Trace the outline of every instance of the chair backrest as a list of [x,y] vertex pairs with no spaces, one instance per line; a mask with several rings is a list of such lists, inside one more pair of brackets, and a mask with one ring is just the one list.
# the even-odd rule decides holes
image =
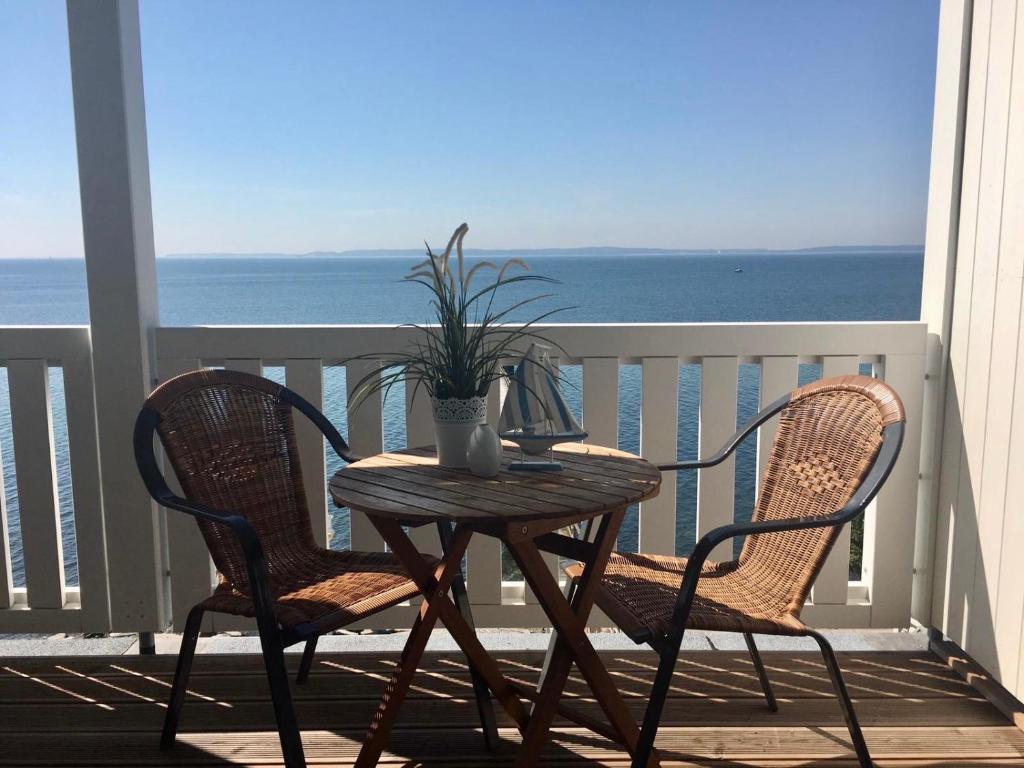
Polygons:
[[[283,386],[259,376],[228,370],[200,370],[169,379],[152,393],[143,407],[157,414],[155,429],[187,499],[246,518],[259,535],[266,556],[268,577],[273,583],[276,570],[284,572],[291,557],[316,549],[295,438],[293,407],[297,407],[318,422],[327,420],[308,403]],[[245,558],[232,532],[225,527],[201,520],[197,521],[217,569],[231,583],[242,590],[248,581]],[[337,448],[347,448],[332,427],[330,438]]]
[[[793,391],[781,413],[765,476],[753,513],[754,521],[832,515],[850,500],[874,464],[883,442],[883,429],[906,419],[899,395],[883,381],[864,376],[842,376],[817,381]],[[755,578],[760,588],[772,594],[769,601],[793,614],[798,614],[820,569],[840,533],[842,523],[826,527],[749,536],[745,542],[739,558],[739,568]]]

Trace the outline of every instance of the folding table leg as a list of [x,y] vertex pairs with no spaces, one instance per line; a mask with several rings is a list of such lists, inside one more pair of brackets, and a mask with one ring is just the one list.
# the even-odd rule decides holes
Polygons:
[[[495,750],[500,743],[490,691],[472,660],[467,656],[468,662],[485,744],[488,750]],[[456,606],[469,628],[475,630],[470,603],[466,590],[460,562],[459,572],[453,581],[451,590]],[[450,522],[440,521],[437,525],[443,553],[447,556],[453,537],[453,527]]]
[[[558,633],[552,629],[551,635],[542,665],[536,688],[538,694],[542,690],[557,645]],[[568,578],[563,593],[564,597],[568,603],[573,604],[573,594],[577,584],[577,578]],[[593,542],[593,537],[596,532],[596,528],[594,524],[594,518],[590,518],[585,525],[582,540],[588,542]]]
[[[558,634],[558,639],[541,693],[533,710],[516,763],[520,767],[535,766],[548,736],[549,729],[570,670],[571,663],[575,661],[613,728],[631,754],[635,749],[639,733],[638,726],[586,635],[585,625],[625,510],[607,513],[601,523],[592,557],[586,564],[574,593],[572,606],[566,601],[532,539],[515,537],[506,543]],[[649,766],[659,765],[657,756],[652,756]]]
[[[547,678],[556,649],[558,646],[558,632],[552,629],[548,645],[542,665],[536,688],[538,695],[542,690],[545,682]],[[573,595],[577,582],[576,578],[569,578],[563,591],[563,595],[567,602],[573,604]],[[531,714],[536,704],[535,703],[531,707]]]
[[[433,574],[400,525],[392,519],[370,517],[372,522],[394,554],[400,559],[423,594],[428,595],[438,611],[440,620],[448,630],[457,644],[476,669],[497,700],[521,730],[525,729],[528,716],[526,710],[509,681],[504,677],[493,658],[489,655],[447,594],[447,588],[441,590]],[[456,539],[464,531],[463,526],[456,526]]]
[[[447,592],[460,570],[461,560],[472,534],[469,529],[460,528],[455,533],[445,556],[434,572],[433,579],[434,590],[424,590],[423,600],[407,641],[371,723],[368,733],[355,763],[356,768],[370,768],[376,766],[417,668],[439,614],[439,607],[442,601],[447,599]],[[426,567],[417,551],[415,555],[421,567]]]

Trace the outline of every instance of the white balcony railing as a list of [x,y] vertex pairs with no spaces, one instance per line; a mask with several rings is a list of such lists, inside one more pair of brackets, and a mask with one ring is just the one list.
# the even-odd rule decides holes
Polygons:
[[[856,372],[863,366],[893,384],[905,401],[909,423],[901,460],[865,520],[861,579],[849,581],[850,542],[848,529],[817,580],[805,617],[819,626],[876,627],[907,626],[910,616],[926,330],[923,323],[870,323],[660,324],[557,325],[547,334],[569,354],[559,364],[580,366],[582,416],[594,442],[618,445],[620,365],[639,365],[639,450],[653,462],[675,459],[680,427],[680,365],[700,366],[699,411],[683,414],[683,426],[697,429],[699,455],[716,449],[736,428],[738,379],[741,364],[757,365],[761,405],[796,387],[801,363],[819,364],[823,376]],[[110,600],[105,592],[107,560],[132,545],[104,526],[99,488],[88,329],[74,328],[0,328],[0,364],[7,367],[14,434],[14,460],[26,586],[14,587],[6,519],[0,543],[0,631],[99,631]],[[276,377],[339,419],[355,451],[366,455],[383,449],[387,433],[391,443],[423,445],[433,441],[428,402],[423,397],[403,408],[383,408],[379,396],[346,413],[347,388],[378,364],[365,360],[344,364],[344,383],[335,367],[354,356],[401,349],[415,331],[387,326],[159,327],[155,339],[160,380],[204,366],[222,366]],[[495,540],[477,536],[468,552],[467,583],[479,627],[546,627],[542,613],[522,583],[503,578],[502,554]],[[180,629],[189,606],[208,594],[214,575],[195,523],[183,515],[167,514],[164,538],[173,624]],[[80,587],[66,586],[60,542],[71,534],[60,526],[53,425],[47,372],[52,365],[63,368]],[[696,492],[696,535],[734,519],[735,464],[731,461],[703,473]],[[302,423],[298,437],[316,535],[327,543],[333,517],[324,492],[328,471],[322,438]],[[676,540],[676,482],[666,476],[661,495],[639,507],[638,547],[645,552],[668,553]],[[353,514],[349,524],[352,548],[377,549],[383,545],[365,519]],[[411,620],[410,607],[399,606],[373,618],[374,627],[406,627]],[[212,616],[208,630],[249,627],[230,617]],[[760,430],[757,453],[763,461],[774,430],[772,422]],[[433,530],[414,532],[423,549],[437,549]],[[124,473],[127,482],[135,467],[104,467],[103,471]],[[491,397],[491,416],[497,416],[500,394]]]

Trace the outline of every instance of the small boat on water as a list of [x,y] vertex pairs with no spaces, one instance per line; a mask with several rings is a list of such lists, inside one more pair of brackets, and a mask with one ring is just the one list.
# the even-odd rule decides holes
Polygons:
[[734,269],[734,273],[741,273],[744,271],[741,267],[737,267]]
[[[500,437],[518,444],[524,454],[535,456],[551,450],[557,443],[576,442],[584,439],[589,435],[578,422],[560,392],[553,373],[549,346],[533,343],[517,366],[503,366],[508,379],[508,389],[500,416]],[[561,471],[562,465],[552,459],[545,461],[523,461],[511,464],[509,469],[519,471]]]

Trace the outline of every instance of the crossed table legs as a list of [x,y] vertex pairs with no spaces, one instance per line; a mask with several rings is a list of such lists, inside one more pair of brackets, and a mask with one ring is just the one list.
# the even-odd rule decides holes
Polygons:
[[[443,560],[431,569],[396,520],[370,516],[372,523],[409,572],[424,598],[408,639],[372,721],[356,763],[357,768],[376,766],[436,622],[440,619],[467,658],[479,694],[479,683],[489,689],[520,730],[524,739],[515,764],[518,768],[535,767],[556,713],[624,745],[632,755],[640,730],[584,630],[625,510],[619,509],[603,514],[594,543],[577,545],[572,553],[586,565],[570,600],[566,599],[542,557],[536,539],[569,540],[552,533],[565,522],[533,521],[522,523],[509,522],[482,532],[503,539],[553,626],[558,638],[539,693],[508,681],[477,638],[474,631],[447,592],[461,575],[460,565],[474,529],[459,523],[445,546]],[[610,727],[559,704],[572,663],[575,662],[606,716]],[[534,700],[533,710],[528,713],[520,696]],[[649,766],[660,766],[656,755],[652,756]]]

